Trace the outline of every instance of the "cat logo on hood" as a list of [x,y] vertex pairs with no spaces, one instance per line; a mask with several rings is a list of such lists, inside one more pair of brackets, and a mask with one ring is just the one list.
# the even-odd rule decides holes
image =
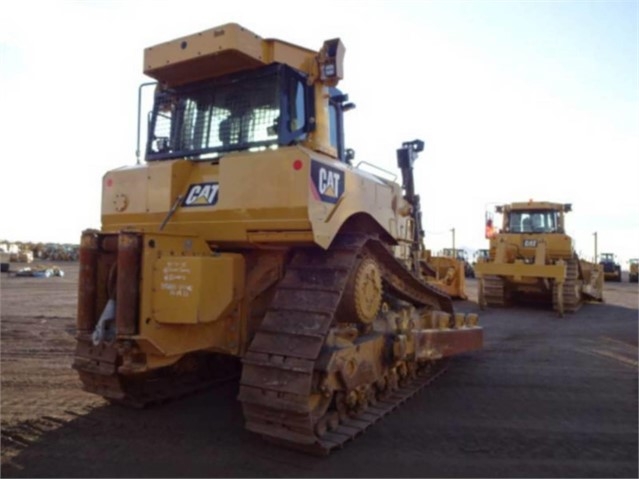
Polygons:
[[183,202],[183,206],[187,207],[196,206],[211,206],[216,204],[218,199],[219,183],[215,182],[208,183],[191,184]]
[[343,171],[328,166],[322,163],[315,161],[311,161],[311,189],[315,199],[330,203],[335,204],[342,195],[345,188],[345,184],[344,180],[345,176]]

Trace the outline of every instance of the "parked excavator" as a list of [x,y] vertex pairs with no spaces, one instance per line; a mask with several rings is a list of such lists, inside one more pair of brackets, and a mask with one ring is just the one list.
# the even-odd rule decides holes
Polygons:
[[507,306],[515,302],[538,302],[550,304],[561,317],[567,312],[576,312],[585,300],[603,301],[603,271],[601,266],[580,259],[575,251],[573,239],[565,233],[565,214],[572,210],[572,205],[548,202],[531,201],[499,205],[495,211],[503,216],[501,231],[493,231],[492,216],[486,215],[491,223],[486,225],[486,231],[491,230],[489,258],[475,263],[475,271],[479,280],[478,299],[480,307]]
[[419,140],[404,142],[396,154],[403,181],[401,185],[352,166],[353,153],[344,146],[344,113],[354,106],[336,86],[343,77],[344,46],[339,39],[327,40],[318,52],[276,39],[265,39],[233,22],[145,49],[144,73],[155,80],[154,106],[149,116],[145,161],[107,172],[103,177],[101,230],[85,230],[81,236],[77,339],[74,364],[85,390],[125,405],[143,406],[174,398],[239,375],[239,397],[248,429],[282,445],[323,455],[353,439],[440,374],[448,357],[481,349],[483,338],[476,314],[455,313],[450,297],[426,282],[421,274],[422,241],[421,210],[413,179],[413,164],[425,145]]

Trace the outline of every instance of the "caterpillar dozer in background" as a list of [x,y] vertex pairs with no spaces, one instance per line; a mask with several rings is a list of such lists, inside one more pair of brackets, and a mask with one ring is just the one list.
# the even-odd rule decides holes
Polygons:
[[490,250],[488,249],[479,249],[474,252],[473,257],[473,266],[479,262],[485,261],[490,259]]
[[425,249],[422,255],[421,260],[422,274],[428,283],[438,288],[454,299],[466,300],[468,297],[465,291],[465,277],[464,262],[454,257],[443,255],[433,256],[430,250]]
[[9,272],[10,268],[11,256],[9,253],[5,253],[4,251],[0,250],[0,272]]
[[464,249],[450,248],[445,248],[441,251],[440,255],[445,257],[454,258],[461,262],[462,262],[464,274],[466,278],[474,278],[474,271],[471,264],[470,264],[468,252]]
[[344,146],[343,113],[354,106],[336,86],[343,75],[344,47],[339,39],[327,40],[318,52],[275,39],[264,39],[237,24],[228,24],[145,49],[144,72],[157,81],[153,109],[149,116],[145,162],[109,171],[103,177],[101,229],[84,231],[81,237],[77,343],[73,367],[78,371],[84,389],[125,405],[142,406],[173,398],[239,375],[239,397],[248,429],[278,443],[322,455],[352,439],[439,374],[448,356],[481,349],[483,338],[476,314],[455,313],[450,298],[421,277],[422,235],[419,197],[414,191],[413,164],[424,145],[421,141],[405,142],[396,153],[404,184],[400,185],[352,166],[352,155]]
[[603,270],[601,266],[580,259],[575,251],[572,238],[565,233],[565,214],[572,210],[571,205],[547,202],[531,202],[512,203],[496,207],[496,212],[502,214],[503,221],[501,231],[491,233],[489,259],[476,263],[475,271],[479,280],[478,301],[481,308],[496,306],[507,306],[516,301],[548,303],[562,316],[567,312],[575,312],[585,300],[603,300]]
[[604,280],[607,281],[621,282],[622,278],[622,271],[621,266],[618,261],[614,253],[601,253],[599,256],[599,264],[602,266],[604,275]]
[[473,254],[473,260],[472,264],[473,272],[474,273],[473,277],[476,277],[476,264],[480,262],[489,261],[490,259],[490,250],[488,249],[478,249],[480,250],[476,250]]
[[632,283],[632,282],[636,283],[639,282],[639,258],[633,258],[628,261],[629,265],[629,270],[628,281]]

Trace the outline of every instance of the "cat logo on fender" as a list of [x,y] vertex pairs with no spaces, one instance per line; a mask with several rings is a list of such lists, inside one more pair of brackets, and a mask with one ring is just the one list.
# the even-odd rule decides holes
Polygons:
[[216,204],[218,199],[219,183],[215,182],[209,183],[191,184],[183,202],[183,206],[187,207],[194,206],[211,206]]
[[319,162],[311,161],[311,189],[314,199],[335,204],[342,195],[345,189],[344,178],[344,172]]

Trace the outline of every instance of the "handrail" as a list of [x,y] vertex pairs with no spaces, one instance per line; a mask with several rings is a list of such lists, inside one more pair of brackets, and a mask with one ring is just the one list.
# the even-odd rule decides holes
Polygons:
[[137,131],[137,136],[136,159],[136,164],[140,165],[140,151],[141,117],[141,105],[142,89],[147,86],[156,85],[158,82],[146,82],[148,83],[143,83],[139,86],[138,93],[138,100]]
[[360,165],[364,164],[369,166],[375,169],[383,172],[387,174],[392,177],[391,181],[395,182],[397,178],[397,174],[393,173],[378,166],[369,162],[362,160],[354,167],[359,169]]

